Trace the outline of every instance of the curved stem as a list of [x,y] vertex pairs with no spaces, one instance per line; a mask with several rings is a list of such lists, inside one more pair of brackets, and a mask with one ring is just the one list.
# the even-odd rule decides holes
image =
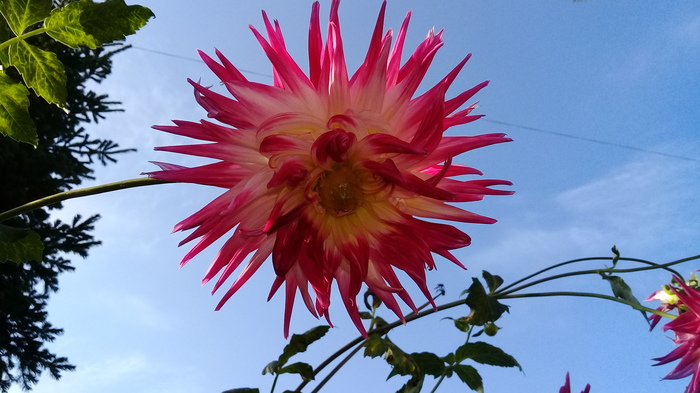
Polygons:
[[[550,266],[520,279],[506,286],[501,288],[499,292],[504,292],[511,288],[536,276],[551,270],[570,264],[581,262],[589,261],[612,260],[612,257],[589,257],[585,258],[574,259]],[[641,263],[646,264],[651,266],[651,269],[660,268],[668,271],[674,275],[681,277],[679,273],[672,269],[670,269],[668,264],[658,264],[653,262],[635,258],[620,257],[618,260]],[[615,272],[622,272],[619,270],[615,270]],[[599,270],[605,270],[604,268]]]
[[[313,376],[316,376],[319,372],[344,353],[366,340],[364,337],[360,336],[347,344],[331,355],[318,366],[313,372]],[[439,306],[435,309],[431,309],[416,313],[406,316],[406,323],[422,318],[431,314],[465,304],[463,299]],[[403,324],[400,320],[394,322],[368,331],[368,335],[376,334],[381,335],[385,334],[394,328]],[[303,381],[293,392],[298,393],[308,384],[308,381]]]
[[10,218],[30,211],[42,207],[61,202],[69,199],[125,189],[136,187],[167,183],[171,182],[146,177],[114,182],[96,186],[70,190],[62,192],[30,202],[2,213],[0,213],[0,222]]
[[[650,266],[626,269],[595,269],[564,273],[551,276],[531,282],[509,290],[513,285],[507,287],[500,290],[495,293],[499,298],[538,284],[557,279],[562,278],[580,275],[593,274],[598,274],[604,271],[610,273],[628,273],[658,269],[664,269],[670,266],[686,262],[697,259],[700,259],[700,255],[690,257],[662,264],[654,264]],[[620,258],[620,260],[630,260],[638,262],[648,262],[643,260],[628,258]],[[593,258],[584,258],[586,259],[576,260],[574,261],[589,260]],[[609,258],[597,258],[600,259],[611,259]],[[573,263],[572,261],[568,261],[568,263]],[[531,275],[530,278],[535,276]],[[544,269],[545,271],[550,269]],[[521,283],[523,280],[519,280]]]
[[432,390],[431,389],[430,393],[435,393],[440,385],[443,381],[445,379],[446,375],[445,373],[442,373],[436,384]]
[[348,362],[363,346],[360,342],[354,349],[333,368],[328,374],[314,389],[311,393],[318,393],[323,386]]
[[640,311],[652,313],[664,317],[675,319],[676,315],[671,314],[646,307],[612,296],[594,293],[574,292],[561,291],[561,292],[528,293],[526,294],[511,294],[497,297],[500,299],[526,298],[533,297],[567,296],[589,297],[609,300],[630,306]]

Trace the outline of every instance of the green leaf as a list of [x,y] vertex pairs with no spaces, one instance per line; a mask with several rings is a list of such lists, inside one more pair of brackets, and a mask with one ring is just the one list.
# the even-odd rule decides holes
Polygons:
[[44,19],[49,15],[52,5],[52,0],[0,0],[0,11],[14,33],[18,36],[22,34],[26,28]]
[[31,261],[40,261],[43,257],[43,245],[38,234],[26,228],[15,228],[0,224],[0,261],[10,261],[20,263]]
[[396,375],[415,375],[418,367],[418,365],[411,356],[407,354],[387,338],[386,339],[388,347],[385,358],[387,362],[392,366],[392,370],[386,379],[388,379]]
[[238,389],[233,389],[227,390],[221,393],[259,393],[259,389],[255,388],[236,388]]
[[378,335],[372,335],[369,339],[365,341],[364,346],[365,347],[364,356],[374,358],[382,355],[388,350],[388,346],[384,338]]
[[480,375],[477,370],[473,367],[468,365],[456,365],[452,368],[462,382],[468,385],[471,389],[476,391],[480,393],[484,393],[482,379]]
[[98,46],[118,40],[124,40],[125,36],[133,34],[147,23],[154,15],[149,8],[137,5],[128,5],[122,0],[110,0],[100,3],[94,3],[90,0],[83,0],[71,3],[60,9],[55,9],[45,21],[48,35],[68,46],[75,48],[81,45],[87,46],[94,49]]
[[418,365],[421,373],[429,375],[436,377],[440,377],[445,370],[445,365],[443,360],[439,357],[433,353],[427,352],[422,352],[420,353],[412,353],[411,356],[416,364]]
[[516,360],[499,348],[484,342],[476,342],[472,343],[467,343],[459,347],[455,352],[455,356],[458,363],[466,359],[471,359],[478,363],[504,367],[518,367],[522,372],[522,368]]
[[277,372],[280,374],[288,373],[299,374],[304,381],[310,381],[314,379],[313,371],[313,367],[306,363],[301,362],[297,362],[284,367]]
[[36,147],[38,143],[38,138],[36,128],[28,112],[29,104],[28,96],[29,92],[23,84],[17,83],[4,73],[0,72],[0,132],[19,142],[23,142],[28,143]]
[[27,86],[33,89],[38,95],[43,97],[47,101],[55,104],[59,106],[64,106],[66,99],[66,77],[63,65],[58,59],[56,55],[52,52],[45,51],[29,44],[24,41],[21,41],[10,46],[9,54],[10,62],[21,74]]
[[306,351],[309,345],[321,338],[328,332],[330,326],[317,326],[300,335],[296,334],[292,335],[289,344],[286,345],[278,359],[279,365],[282,366],[288,361],[290,357],[298,353]]
[[279,371],[280,366],[278,361],[272,361],[266,365],[262,372],[262,375],[269,374],[275,374]]
[[500,285],[502,285],[504,281],[500,276],[496,275],[492,275],[488,272],[484,270],[482,273],[484,279],[489,289],[489,293],[494,293]]
[[508,311],[508,306],[499,303],[497,299],[487,294],[483,286],[478,279],[473,278],[473,282],[469,289],[465,291],[469,293],[465,302],[471,309],[471,313],[468,317],[468,322],[474,325],[481,326],[490,322],[494,322],[501,317],[503,313]]
[[417,375],[413,375],[411,379],[395,393],[419,393],[422,389],[424,378],[424,374],[419,374]]

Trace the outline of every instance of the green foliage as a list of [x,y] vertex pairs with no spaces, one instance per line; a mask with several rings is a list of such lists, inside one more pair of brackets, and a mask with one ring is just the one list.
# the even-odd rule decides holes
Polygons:
[[[635,305],[641,305],[639,301],[633,294],[632,290],[620,276],[614,276],[610,274],[600,273],[602,278],[610,283],[612,291],[614,296]],[[641,310],[640,311],[644,318],[647,323],[650,323],[645,312]]]
[[60,9],[54,9],[45,21],[46,33],[53,38],[62,43],[73,48],[83,45],[93,49],[99,46],[115,41],[124,39],[126,35],[133,34],[147,23],[154,15],[148,8],[136,5],[127,6],[123,0],[108,0],[102,3],[97,3],[87,0],[83,0],[71,3]]
[[[128,151],[110,140],[91,138],[84,124],[97,122],[109,112],[118,111],[116,102],[91,90],[86,83],[102,82],[111,72],[111,57],[123,49],[112,50],[80,48],[71,49],[40,32],[41,1],[0,0],[0,10],[5,18],[0,18],[0,61],[3,67],[0,77],[0,129],[11,137],[0,136],[0,211],[5,211],[30,201],[73,188],[84,180],[92,178],[92,164],[114,162],[117,154]],[[48,321],[46,308],[50,295],[58,290],[59,274],[75,269],[68,258],[74,255],[86,257],[90,248],[100,243],[90,235],[99,216],[83,217],[77,215],[66,222],[50,219],[48,209],[38,209],[1,223],[15,231],[33,231],[43,243],[43,256],[36,258],[38,243],[33,243],[34,256],[13,263],[14,256],[0,256],[0,380],[0,391],[5,392],[14,384],[25,390],[30,390],[44,372],[58,379],[63,373],[74,369],[67,359],[51,352],[44,346],[63,332]],[[21,66],[10,66],[10,45],[13,51],[24,48],[28,52],[23,55],[33,62],[44,56],[53,56],[65,69],[65,111],[36,95],[46,81],[30,82],[44,77],[51,72],[37,68],[24,73],[37,75],[22,82]],[[18,38],[13,29],[22,29],[25,36]],[[0,252],[7,252],[12,248],[0,243]],[[8,13],[12,6],[25,11]],[[34,83],[34,89],[26,89],[26,83]],[[13,28],[5,23],[6,18],[11,21]],[[55,204],[52,209],[61,208]]]
[[0,224],[0,261],[9,261],[19,263],[34,261],[40,261],[43,256],[43,245],[38,234],[26,228],[15,228]]
[[458,348],[455,353],[455,362],[460,364],[463,360],[470,359],[478,363],[503,367],[518,367],[522,372],[522,368],[516,360],[499,348],[484,342],[476,342],[472,343],[466,343]]
[[27,28],[34,24],[39,22],[48,16],[51,10],[52,4],[51,0],[0,0],[0,12],[3,16],[11,29],[15,35],[19,36],[23,34]]
[[288,345],[286,345],[278,359],[280,366],[286,364],[290,357],[298,353],[305,352],[310,344],[323,337],[329,331],[329,326],[317,326],[302,334],[293,334]]
[[16,68],[22,76],[26,85],[34,90],[38,96],[41,96],[49,102],[62,107],[65,105],[66,97],[66,77],[63,64],[59,61],[55,53],[49,51],[45,51],[27,43],[26,41],[21,41],[14,44],[9,47],[9,63]]
[[317,326],[302,334],[293,334],[289,343],[284,347],[283,352],[278,359],[267,364],[262,371],[262,375],[269,374],[278,375],[288,373],[300,375],[304,381],[314,380],[313,367],[306,363],[298,362],[287,365],[288,360],[295,355],[306,351],[309,345],[323,337],[329,331],[329,326]]
[[[26,89],[22,90],[17,82],[21,80],[39,96],[60,107],[65,107],[67,95],[65,67],[54,52],[41,49],[34,43],[30,43],[26,40],[45,32],[54,39],[74,49],[84,45],[94,50],[102,45],[122,40],[145,25],[154,15],[148,8],[136,5],[126,5],[123,0],[108,0],[97,4],[91,0],[69,1],[63,2],[65,6],[52,9],[52,0],[0,0],[0,12],[7,24],[7,28],[0,28],[0,107],[0,134],[6,135],[17,141],[37,146],[38,140],[36,128],[31,124]],[[13,81],[4,69],[12,66],[19,73]]]
[[477,370],[473,366],[457,364],[451,367],[451,368],[461,381],[468,385],[471,389],[476,391],[480,393],[483,393],[483,382],[481,377]]
[[[487,293],[479,280],[473,277],[473,284],[463,293],[468,293],[465,303],[470,307],[471,313],[467,318],[469,323],[473,325],[482,326],[488,323],[497,321],[505,311],[506,313],[509,307],[500,303],[496,298]],[[494,280],[490,286],[498,282]],[[496,289],[493,287],[492,292]],[[487,272],[484,272],[486,277]],[[499,276],[492,276],[492,278]]]
[[29,103],[28,97],[29,92],[23,84],[14,82],[11,78],[3,73],[0,73],[0,130],[5,130],[7,135],[14,140],[27,143],[36,146],[38,142],[36,128],[28,111]]

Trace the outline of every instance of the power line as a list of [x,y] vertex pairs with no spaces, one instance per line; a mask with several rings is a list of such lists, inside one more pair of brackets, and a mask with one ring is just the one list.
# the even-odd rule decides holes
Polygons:
[[[585,137],[528,126],[521,125],[507,122],[482,118],[481,121],[502,125],[525,130],[533,131],[546,134],[594,143],[602,145],[614,147],[650,154],[699,163],[700,159],[688,157],[652,150],[640,148],[623,144]],[[132,46],[132,48],[156,54],[170,57],[200,63],[204,62],[200,59],[174,54],[137,46]],[[264,77],[272,78],[272,75],[244,69],[239,69],[241,72]]]
[[501,121],[483,118],[479,121],[483,121],[501,125],[543,133],[556,136],[585,141],[602,145],[616,147],[625,149],[635,151],[678,159],[696,162],[700,163],[700,159],[688,157],[667,153],[652,150],[635,147],[618,143],[611,142],[590,138],[559,132],[533,127],[520,125]]

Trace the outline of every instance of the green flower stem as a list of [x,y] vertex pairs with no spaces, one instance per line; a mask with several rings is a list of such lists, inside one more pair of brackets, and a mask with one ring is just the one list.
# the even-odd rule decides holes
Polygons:
[[44,27],[37,29],[33,30],[27,33],[21,34],[1,43],[0,44],[0,52],[13,44],[24,40],[30,37],[41,34],[48,30]]
[[[588,261],[595,261],[608,260],[612,261],[613,257],[590,257],[586,258],[583,258],[566,261],[548,267],[523,278],[501,288],[499,292],[503,292],[519,284],[545,272],[570,264]],[[674,264],[682,262],[675,261],[669,264],[659,264],[641,259],[620,257],[619,260],[642,263],[651,266],[644,270],[649,270],[659,268],[669,271],[672,274],[681,277],[680,273],[668,267]],[[621,270],[615,270],[615,272],[621,272]],[[607,269],[602,269],[599,271],[604,271]]]
[[0,222],[35,209],[64,201],[69,199],[98,194],[136,187],[159,184],[170,183],[170,182],[145,177],[121,181],[95,186],[66,191],[36,200],[7,211],[0,214]]
[[276,386],[278,378],[280,374],[279,373],[275,373],[275,375],[270,392],[270,393],[274,393],[274,390]]
[[311,393],[318,393],[325,384],[345,365],[359,350],[363,348],[363,342],[361,342],[344,358],[331,370],[328,374],[314,389]]
[[[313,376],[316,376],[319,372],[344,353],[367,340],[363,337],[359,336],[338,350],[321,363],[313,372]],[[435,309],[430,309],[417,313],[412,313],[405,318],[406,323],[422,318],[431,314],[465,304],[464,300],[459,300],[439,306]],[[394,322],[368,331],[368,335],[378,334],[379,336],[387,333],[394,328],[403,324],[400,320]],[[298,393],[307,385],[309,381],[303,381],[293,392]]]
[[[572,272],[565,273],[551,276],[528,283],[512,289],[513,284],[510,285],[496,292],[495,295],[499,298],[538,284],[557,279],[562,278],[580,275],[594,274],[598,274],[602,272],[613,273],[629,273],[636,272],[659,269],[665,269],[671,266],[693,260],[700,259],[700,255],[690,257],[662,264],[657,264],[653,263],[652,265],[637,268],[623,269],[597,269]],[[612,259],[610,258],[587,258],[565,262],[559,265],[576,262],[584,260],[601,259]],[[637,262],[648,262],[643,260],[628,258],[620,258],[620,260],[629,260]],[[518,281],[518,282],[522,282],[527,279],[535,276],[536,274]],[[551,269],[552,267],[542,270],[545,271]]]
[[653,309],[629,302],[625,300],[612,296],[594,293],[576,292],[571,292],[564,291],[560,292],[529,293],[523,294],[511,294],[497,297],[500,299],[507,299],[522,298],[539,297],[562,296],[591,297],[609,300],[630,306],[640,311],[652,313],[667,318],[674,319],[678,316],[654,309]]
[[447,373],[443,372],[437,382],[433,389],[429,392],[431,393],[435,393],[440,385],[442,383],[446,376],[446,374]]

